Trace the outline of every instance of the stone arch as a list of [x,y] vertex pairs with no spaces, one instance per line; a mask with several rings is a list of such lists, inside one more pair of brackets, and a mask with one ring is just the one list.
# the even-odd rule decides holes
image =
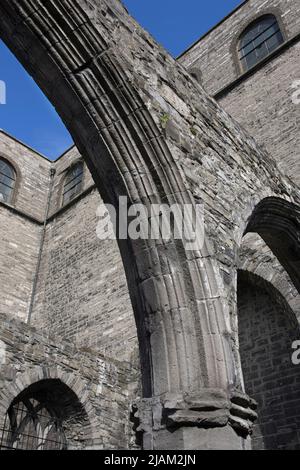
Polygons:
[[[128,196],[130,202],[195,204],[194,199],[186,188],[180,169],[172,155],[153,116],[148,108],[146,100],[131,83],[130,76],[133,66],[124,55],[122,64],[113,34],[118,28],[118,13],[125,14],[120,2],[114,2],[111,8],[105,2],[75,1],[70,4],[68,0],[40,2],[34,6],[31,1],[2,1],[1,8],[0,35],[29,72],[56,108],[71,133],[80,152],[84,157],[104,200],[118,207],[119,195]],[[218,293],[216,269],[209,255],[209,247],[205,246],[202,251],[187,253],[181,243],[172,240],[168,244],[152,242],[137,243],[120,241],[120,248],[126,272],[138,330],[145,397],[204,389],[228,390],[228,383],[233,389],[237,381],[226,319],[228,315]],[[216,329],[213,332],[207,321],[207,316]]]
[[249,272],[263,279],[271,284],[274,288],[280,292],[294,312],[300,324],[300,295],[295,287],[288,274],[267,245],[257,233],[247,233],[244,237],[239,250],[238,263],[238,270]]
[[289,275],[299,293],[300,291],[300,277],[299,273],[300,261],[300,210],[297,205],[284,199],[276,197],[268,197],[258,203],[249,219],[244,235],[248,233],[257,233],[266,243]]
[[253,441],[253,449],[295,449],[300,447],[300,436],[298,430],[300,403],[298,388],[300,373],[300,367],[292,364],[292,345],[294,341],[299,339],[300,329],[294,313],[287,302],[278,290],[268,282],[256,275],[245,271],[238,271],[238,308],[239,346],[246,391],[258,402],[258,421],[254,427]]
[[23,374],[19,375],[14,383],[10,383],[1,390],[0,421],[0,426],[3,430],[6,414],[12,405],[25,398],[34,398],[41,402],[49,407],[63,423],[66,436],[68,443],[68,448],[85,448],[93,445],[94,439],[94,428],[96,421],[89,399],[88,390],[88,384],[80,377],[76,374],[68,373],[61,371],[57,368],[36,367]]

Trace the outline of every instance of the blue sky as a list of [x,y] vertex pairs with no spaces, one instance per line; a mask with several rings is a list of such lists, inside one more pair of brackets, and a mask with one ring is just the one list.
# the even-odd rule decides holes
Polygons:
[[[5,81],[7,88],[7,105],[0,105],[0,127],[6,131],[53,160],[56,158],[72,145],[72,139],[54,109],[27,73],[1,41],[0,42],[0,80]],[[194,0],[123,0],[129,11],[155,38],[161,44],[174,56],[178,55],[241,3],[241,0],[212,0],[208,1]]]

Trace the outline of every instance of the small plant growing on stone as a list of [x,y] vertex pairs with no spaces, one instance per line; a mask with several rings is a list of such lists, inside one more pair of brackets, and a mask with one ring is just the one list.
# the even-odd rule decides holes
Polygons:
[[160,120],[162,128],[165,129],[166,129],[166,127],[170,119],[170,118],[169,114],[166,114],[166,113],[162,115]]

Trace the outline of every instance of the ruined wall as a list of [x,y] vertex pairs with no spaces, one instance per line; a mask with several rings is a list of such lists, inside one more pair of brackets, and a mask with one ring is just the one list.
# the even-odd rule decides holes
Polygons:
[[17,181],[12,204],[0,203],[0,238],[1,242],[0,259],[0,312],[14,314],[25,321],[27,317],[32,289],[32,285],[37,263],[37,259],[41,233],[41,224],[43,220],[49,183],[49,175],[50,163],[32,150],[0,131],[0,155],[8,160],[16,168]]
[[294,313],[278,292],[260,278],[256,277],[247,279],[247,275],[241,274],[239,279],[238,290],[238,308],[240,351],[246,391],[258,402],[258,421],[255,425],[252,443],[254,449],[300,449],[299,425],[300,421],[300,408],[299,389],[300,367],[292,364],[292,343],[299,338],[299,328]]
[[[256,0],[249,0],[184,54],[179,60],[184,65],[191,70],[200,69],[202,78],[202,84],[209,93],[215,95],[221,106],[231,114],[256,140],[259,145],[263,146],[276,161],[281,169],[299,184],[300,180],[300,159],[299,106],[294,103],[292,99],[296,90],[295,85],[300,76],[300,45],[299,41],[300,25],[300,2],[292,0],[270,0],[263,2]],[[272,58],[255,67],[252,72],[243,73],[237,55],[237,44],[239,36],[247,25],[254,19],[265,13],[274,13],[278,19],[286,43],[298,38],[287,46],[281,46],[279,53],[271,55]]]
[[78,448],[89,447],[104,449],[125,449],[135,445],[130,418],[132,400],[137,396],[136,375],[136,370],[124,363],[117,361],[109,361],[93,351],[82,351],[71,345],[63,342],[62,338],[53,339],[47,335],[25,325],[12,317],[5,315],[0,315],[0,428],[2,428],[5,415],[11,403],[17,396],[31,385],[42,380],[58,379],[66,385],[76,394],[86,413],[90,424],[90,429],[85,429],[85,435],[80,434],[82,430],[78,429],[78,436],[73,436],[72,447]]

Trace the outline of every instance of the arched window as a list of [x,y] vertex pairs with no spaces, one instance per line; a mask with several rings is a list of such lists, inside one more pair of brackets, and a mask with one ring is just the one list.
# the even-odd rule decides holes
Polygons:
[[71,389],[58,379],[46,379],[31,385],[15,398],[11,404],[5,416],[4,425],[0,431],[0,450],[53,450],[82,449],[87,446],[90,438],[90,422],[83,406],[76,395]]
[[79,162],[71,168],[68,172],[65,181],[64,185],[63,198],[63,206],[71,201],[81,192],[82,186],[84,166],[82,162]]
[[16,181],[16,174],[14,168],[6,160],[0,159],[0,201],[4,202],[9,203],[11,202]]
[[239,49],[240,58],[244,71],[248,70],[267,56],[272,52],[281,44],[284,42],[283,36],[276,18],[274,15],[266,15],[261,17],[250,25],[243,33],[240,40]]

